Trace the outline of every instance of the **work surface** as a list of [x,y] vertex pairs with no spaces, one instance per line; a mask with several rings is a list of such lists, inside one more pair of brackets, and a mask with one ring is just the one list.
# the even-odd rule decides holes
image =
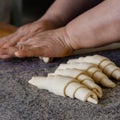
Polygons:
[[[73,56],[64,58],[56,59],[52,62],[47,64],[44,63],[37,58],[17,59],[17,58],[6,60],[0,60],[0,120],[120,120],[120,81],[114,81],[117,85],[115,88],[111,89],[103,88],[103,93],[104,93],[103,97],[99,100],[99,104],[97,105],[90,103],[85,102],[87,103],[82,102],[79,100],[66,97],[58,96],[48,92],[47,90],[40,90],[35,87],[28,84],[28,82],[31,78],[32,76],[36,76],[40,75],[45,76],[50,72],[54,72],[54,71],[60,63],[65,63],[68,59],[73,58],[77,58],[81,56],[76,55],[77,56]],[[111,51],[97,52],[97,54],[103,55],[110,58],[112,60],[119,66],[120,66],[120,50],[113,50],[115,51]],[[80,55],[83,56],[88,55],[90,54],[83,54],[85,55]]]

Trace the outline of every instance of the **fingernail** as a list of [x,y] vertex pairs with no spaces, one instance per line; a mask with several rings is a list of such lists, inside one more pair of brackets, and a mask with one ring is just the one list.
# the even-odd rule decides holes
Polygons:
[[3,45],[2,48],[8,48],[8,45]]
[[15,52],[15,56],[19,57],[20,55],[20,53],[19,52]]

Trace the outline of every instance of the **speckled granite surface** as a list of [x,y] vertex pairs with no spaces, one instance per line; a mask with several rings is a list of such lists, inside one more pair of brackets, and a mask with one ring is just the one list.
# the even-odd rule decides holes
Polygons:
[[[28,80],[31,79],[32,76],[37,75],[45,75],[45,76],[50,72],[54,72],[54,71],[60,63],[66,62],[68,59],[72,58],[76,58],[79,56],[71,56],[73,57],[68,57],[59,59],[55,59],[52,63],[47,64],[43,63],[37,58],[18,59],[0,60],[0,120],[120,120],[120,81],[115,81],[117,85],[117,87],[113,89],[111,89],[103,88],[104,95],[103,96],[99,101],[99,105],[95,105],[91,103],[84,103],[78,100],[69,98],[65,98],[60,96],[57,96],[45,90],[40,90],[35,87],[28,84]],[[108,57],[112,60],[119,66],[120,66],[120,50],[116,50],[112,51],[100,52],[97,53]],[[89,54],[83,54],[85,55],[83,56],[87,55]]]

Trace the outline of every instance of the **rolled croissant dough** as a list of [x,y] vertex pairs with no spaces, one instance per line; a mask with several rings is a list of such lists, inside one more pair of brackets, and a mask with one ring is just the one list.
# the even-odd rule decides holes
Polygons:
[[[119,76],[120,72],[120,68],[115,65],[111,60],[105,57],[99,55],[95,55],[93,56],[81,57],[78,59],[69,60],[66,64],[60,64],[54,73],[49,73],[47,77],[34,77],[28,82],[31,84],[36,86],[40,89],[45,89],[57,95],[66,96],[70,97],[71,98],[76,98],[81,100],[82,101],[88,101],[93,103],[96,104],[98,103],[98,98],[102,97],[102,89],[95,83],[100,83],[104,86],[109,87],[115,87],[116,84],[110,80],[107,76],[108,74],[108,76],[114,73],[115,71],[115,75],[113,76],[116,80]],[[108,72],[106,76],[103,72],[108,69]],[[116,69],[117,67],[117,71]]]

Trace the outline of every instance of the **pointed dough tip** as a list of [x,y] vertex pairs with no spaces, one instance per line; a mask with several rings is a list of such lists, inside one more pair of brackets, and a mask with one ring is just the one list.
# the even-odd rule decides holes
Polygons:
[[41,76],[37,77],[39,76],[33,76],[32,79],[31,79],[27,82],[33,85],[35,85],[40,82],[41,79],[42,81],[47,79],[46,78],[46,77]]
[[98,100],[93,99],[95,98],[89,97],[88,97],[87,101],[95,104],[98,104]]

